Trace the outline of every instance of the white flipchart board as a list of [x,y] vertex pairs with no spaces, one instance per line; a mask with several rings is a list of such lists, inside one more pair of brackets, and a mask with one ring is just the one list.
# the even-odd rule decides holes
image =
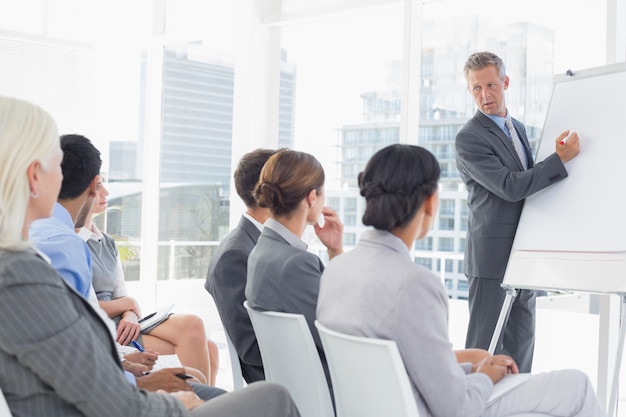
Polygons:
[[578,132],[581,139],[579,156],[566,163],[568,178],[527,198],[522,213],[504,278],[503,285],[513,288],[580,291],[584,292],[626,294],[626,63],[577,71],[572,76],[555,76],[555,84],[536,159],[540,162],[555,151],[555,138],[566,129]]

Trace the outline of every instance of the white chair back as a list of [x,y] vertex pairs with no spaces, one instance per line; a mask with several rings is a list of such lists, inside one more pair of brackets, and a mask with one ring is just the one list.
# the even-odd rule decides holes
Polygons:
[[12,413],[11,412],[4,396],[0,388],[0,417],[12,417]]
[[[322,341],[333,384],[337,417],[378,417],[382,416],[405,417],[420,417],[406,369],[395,342],[390,340],[353,336],[331,330],[317,321],[315,323]],[[515,417],[547,416],[546,414],[529,412],[510,416]]]
[[329,389],[319,355],[316,348],[309,328],[303,315],[268,311],[258,311],[251,308],[246,301],[244,305],[248,312],[257,338],[265,372],[266,380],[278,383],[286,387],[295,402],[302,417],[334,417],[334,413]]
[[406,370],[395,341],[353,336],[331,330],[316,321],[315,324],[320,334],[331,376],[335,398],[337,417],[378,417],[383,416],[406,417],[420,417]]
[[231,366],[233,386],[233,389],[238,389],[244,387],[244,382],[242,374],[241,364],[235,347],[227,332],[224,330]]

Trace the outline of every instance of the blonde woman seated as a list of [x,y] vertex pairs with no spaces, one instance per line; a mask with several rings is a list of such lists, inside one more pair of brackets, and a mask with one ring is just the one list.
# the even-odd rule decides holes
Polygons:
[[[168,394],[163,391],[151,392],[138,388],[123,370],[109,330],[101,317],[84,298],[71,287],[50,264],[50,260],[29,241],[29,230],[34,221],[52,216],[64,176],[61,167],[63,157],[56,125],[48,113],[30,103],[0,95],[0,250],[0,379],[0,389],[13,416],[122,417],[296,417],[300,415],[287,390],[277,384],[261,381],[206,402],[190,391],[179,391]],[[80,198],[83,204],[94,197],[87,192]],[[180,389],[187,389],[179,379]]]
[[353,335],[392,340],[396,342],[410,380],[420,416],[463,417],[500,417],[526,413],[554,416],[604,416],[589,380],[582,372],[575,370],[554,371],[533,375],[516,387],[487,404],[495,385],[510,373],[517,373],[517,366],[511,357],[500,355],[491,356],[484,350],[474,349],[454,352],[448,337],[448,299],[440,278],[430,271],[416,264],[410,254],[415,240],[424,238],[431,227],[439,206],[438,185],[440,170],[438,162],[430,152],[417,146],[396,144],[382,149],[372,157],[358,178],[360,192],[367,202],[362,223],[375,229],[363,233],[355,249],[332,260],[322,275],[317,311],[318,320],[330,329]]
[[163,354],[177,354],[182,364],[200,371],[192,373],[203,383],[214,385],[219,365],[218,348],[214,342],[207,339],[203,321],[198,316],[185,314],[174,314],[155,327],[141,331],[138,321],[142,316],[141,310],[136,300],[129,296],[126,288],[118,250],[116,244],[111,236],[99,230],[92,222],[93,216],[106,211],[108,191],[101,182],[96,194],[96,201],[82,228],[78,232],[85,239],[91,253],[93,273],[92,284],[97,296],[100,306],[117,324],[116,341],[122,345],[126,345],[139,338],[146,350]]

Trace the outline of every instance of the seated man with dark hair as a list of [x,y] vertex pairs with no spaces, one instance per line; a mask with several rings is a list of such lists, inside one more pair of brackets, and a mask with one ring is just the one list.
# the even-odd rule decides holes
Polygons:
[[234,174],[234,180],[237,193],[247,207],[238,224],[222,241],[211,258],[206,278],[205,288],[212,295],[224,327],[238,354],[244,379],[249,383],[265,379],[262,360],[254,331],[247,312],[243,306],[247,276],[248,256],[259,238],[264,222],[269,216],[269,209],[258,206],[252,193],[265,163],[277,150],[259,149],[243,155]]

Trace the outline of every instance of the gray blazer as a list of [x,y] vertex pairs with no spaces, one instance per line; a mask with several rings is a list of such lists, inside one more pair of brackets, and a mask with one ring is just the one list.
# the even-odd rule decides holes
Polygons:
[[223,325],[226,331],[238,353],[244,379],[249,383],[265,379],[262,361],[256,337],[248,314],[243,305],[245,298],[245,289],[247,278],[248,256],[254,247],[261,233],[257,227],[243,215],[237,226],[224,238],[211,258],[206,278],[205,289],[212,295]]
[[245,292],[249,305],[256,310],[274,311],[300,314],[304,315],[314,340],[324,368],[330,388],[330,378],[319,334],[314,324],[319,290],[319,285],[324,266],[319,257],[309,252],[293,247],[275,231],[265,226],[256,245],[250,254],[248,262],[248,279]]
[[491,380],[485,374],[471,373],[471,365],[459,365],[453,352],[453,347],[448,337],[448,301],[441,279],[413,261],[405,244],[391,233],[377,230],[370,230],[363,233],[356,247],[352,250],[332,259],[322,275],[317,312],[318,321],[332,329],[353,335],[394,340],[397,344],[410,380],[420,416],[435,416],[458,417],[480,414],[493,388]]
[[457,167],[468,190],[469,219],[465,255],[465,272],[468,276],[482,278],[503,279],[525,198],[567,177],[567,172],[559,157],[554,153],[541,162],[534,164],[524,125],[513,118],[513,123],[526,151],[529,168],[524,171],[511,141],[497,124],[478,110],[474,117],[468,121],[456,136],[456,159]]
[[65,283],[55,270],[32,249],[16,252],[0,251],[0,342],[0,386],[14,416],[45,416],[49,417],[86,416],[118,417],[135,416],[190,416],[189,412],[174,397],[141,391],[127,381],[107,326],[85,300]]

